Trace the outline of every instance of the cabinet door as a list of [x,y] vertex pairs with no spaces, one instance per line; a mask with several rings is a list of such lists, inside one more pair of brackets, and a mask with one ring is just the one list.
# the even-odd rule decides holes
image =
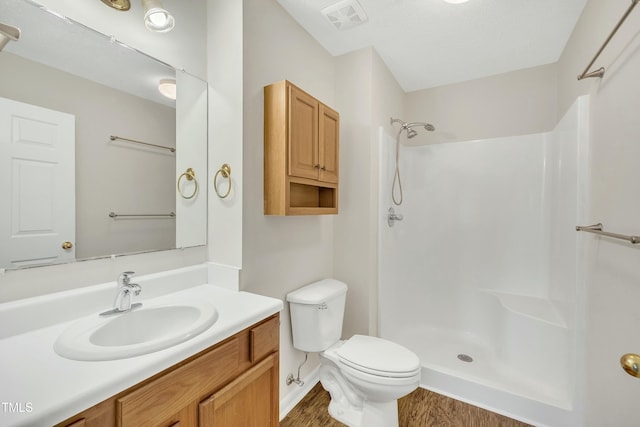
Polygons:
[[338,183],[339,160],[339,114],[335,111],[324,105],[320,104],[319,109],[319,161],[320,165],[319,180],[325,182]]
[[318,156],[318,101],[309,95],[290,85],[289,90],[289,119],[288,134],[289,138],[288,142],[289,148],[289,175],[304,178],[317,179],[320,166]]
[[275,427],[279,426],[278,355],[276,351],[225,387],[207,399],[201,402],[199,406],[199,426],[204,427]]
[[[241,352],[239,338],[235,337],[229,341],[213,349],[125,395],[116,399],[116,413],[119,427],[164,427],[173,425],[180,420],[180,427],[193,427],[198,410],[197,405],[201,398],[236,377],[239,367]],[[193,416],[189,416],[189,411],[193,411]]]

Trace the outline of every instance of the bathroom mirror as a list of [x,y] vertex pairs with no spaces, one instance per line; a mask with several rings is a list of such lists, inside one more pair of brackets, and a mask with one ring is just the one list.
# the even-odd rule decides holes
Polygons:
[[[4,0],[0,6],[0,21],[21,29],[20,39],[9,42],[0,53],[0,206],[0,269],[38,266],[116,255],[206,245],[207,83],[78,23],[56,14],[28,0]],[[177,100],[170,99],[160,94],[158,86],[161,80],[176,80]]]

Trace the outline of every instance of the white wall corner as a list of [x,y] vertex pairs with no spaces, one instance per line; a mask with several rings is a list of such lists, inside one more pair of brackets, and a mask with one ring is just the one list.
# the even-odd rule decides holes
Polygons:
[[219,286],[234,291],[239,291],[239,277],[240,269],[235,267],[209,262],[207,263],[208,273],[208,283],[214,285]]
[[288,414],[311,390],[319,381],[319,364],[316,368],[303,378],[303,386],[298,386],[293,384],[289,387],[293,388],[280,400],[280,421],[282,421]]

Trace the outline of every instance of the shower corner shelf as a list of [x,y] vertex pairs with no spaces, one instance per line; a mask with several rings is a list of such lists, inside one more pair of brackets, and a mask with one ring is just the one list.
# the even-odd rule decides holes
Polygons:
[[289,82],[285,80],[264,87],[264,214],[285,216],[294,215],[321,215],[338,213],[339,113],[319,101],[315,98]]

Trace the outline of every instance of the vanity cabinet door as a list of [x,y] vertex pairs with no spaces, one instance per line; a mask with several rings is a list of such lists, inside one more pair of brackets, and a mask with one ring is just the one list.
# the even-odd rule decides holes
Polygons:
[[84,418],[69,424],[68,423],[66,427],[86,427],[86,421]]
[[[240,352],[240,342],[239,338],[234,338],[224,344],[131,392],[116,400],[118,427],[143,427],[170,426],[176,422],[195,417],[197,402],[204,396],[234,378],[238,371]],[[180,424],[181,427],[196,425],[194,420],[193,424],[186,422]],[[191,406],[193,417],[188,413]]]
[[275,352],[251,368],[229,384],[199,404],[199,427],[275,427],[279,425],[278,361],[279,353]]

